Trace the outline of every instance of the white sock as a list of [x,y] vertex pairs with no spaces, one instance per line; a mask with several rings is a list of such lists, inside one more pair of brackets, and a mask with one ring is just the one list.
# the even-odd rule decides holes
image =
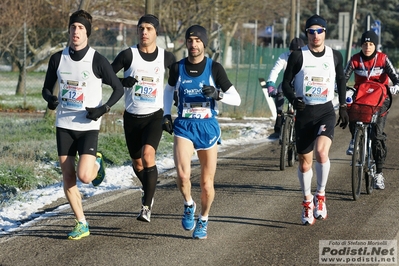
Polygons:
[[316,171],[317,179],[317,191],[325,191],[326,184],[327,182],[330,169],[330,161],[329,159],[324,163],[320,163],[316,161],[315,167]]
[[302,173],[298,166],[298,177],[301,187],[302,191],[304,196],[312,194],[311,193],[311,184],[313,173],[312,167],[308,172]]
[[86,217],[83,218],[78,220],[78,222],[83,223],[81,224],[86,224],[87,222],[85,218]]
[[203,216],[200,214],[198,218],[203,221],[208,221],[208,216]]
[[187,201],[184,201],[184,205],[189,206],[193,205],[194,202],[192,198],[190,198],[190,200],[186,202]]

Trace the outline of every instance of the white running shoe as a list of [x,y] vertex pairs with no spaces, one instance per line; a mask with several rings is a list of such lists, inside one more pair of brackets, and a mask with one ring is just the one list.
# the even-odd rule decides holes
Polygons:
[[314,217],[319,220],[323,220],[327,218],[327,211],[325,202],[327,197],[316,194],[314,198],[314,206],[315,204],[314,211]]
[[349,144],[348,148],[346,152],[346,154],[351,156],[352,154],[353,156],[354,145],[354,141],[352,138]]
[[137,215],[137,220],[146,222],[150,222],[151,216],[151,209],[150,211],[149,206],[142,206],[141,210],[138,216]]
[[303,209],[302,210],[302,221],[303,225],[312,225],[314,224],[316,219],[315,219],[313,214],[314,206],[313,200],[310,202],[302,202]]
[[[141,193],[141,202],[143,206],[144,204],[144,200],[145,202],[144,196],[145,194],[143,189],[140,189]],[[150,209],[152,209],[154,202],[154,198],[152,198],[151,205],[150,204]]]
[[374,188],[383,190],[384,188],[385,190],[385,187],[383,173],[381,172],[382,173],[377,173],[374,178]]

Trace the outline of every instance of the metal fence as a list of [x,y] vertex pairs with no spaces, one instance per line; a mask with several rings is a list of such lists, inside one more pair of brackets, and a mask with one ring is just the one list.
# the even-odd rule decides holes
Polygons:
[[[271,115],[270,111],[258,81],[259,77],[267,78],[275,62],[280,54],[287,50],[282,48],[256,47],[251,43],[245,43],[241,40],[234,39],[231,43],[231,64],[225,66],[228,77],[235,86],[240,94],[242,99],[241,107],[234,107],[222,104],[219,107],[221,115],[240,117],[246,116],[261,117]],[[12,72],[11,66],[4,64],[4,60],[0,60],[0,99],[3,94],[11,95],[15,92],[19,77],[17,72]],[[42,65],[44,66],[35,72],[28,72],[27,76],[25,92],[27,95],[40,93],[43,85],[46,65]],[[94,43],[93,47],[111,61],[121,50],[125,48],[126,43],[115,42],[111,45],[104,46],[99,40],[92,41],[96,33],[94,33],[90,40],[90,44]],[[386,51],[396,66],[396,58],[399,58],[397,51]],[[218,61],[222,62],[227,53],[222,51]],[[132,37],[128,40],[132,43],[136,43],[136,38]],[[283,73],[280,73],[277,83],[281,82]],[[345,60],[346,56],[345,51],[341,51]],[[220,40],[221,46],[223,48],[223,40]],[[352,54],[360,50],[352,50]]]
[[[219,104],[219,108],[221,116],[233,116],[237,117],[250,116],[260,117],[265,116],[270,116],[269,110],[258,81],[258,77],[267,77],[275,61],[283,49],[263,49],[259,48],[260,53],[255,64],[253,54],[253,49],[245,50],[242,52],[233,51],[233,63],[231,67],[225,69],[230,80],[237,89],[242,99],[242,104],[238,107],[234,107],[224,104]],[[10,95],[15,94],[20,73],[11,71],[11,67],[3,64],[0,70],[0,104],[5,104],[1,98],[5,94]],[[36,94],[40,94],[42,89],[45,76],[45,66],[40,71],[32,72],[27,72],[25,93],[28,95],[27,99],[29,104],[29,95]],[[107,55],[107,58],[111,58],[116,55],[119,51],[111,47],[93,47],[99,52]],[[22,102],[17,105],[22,106]],[[7,97],[8,101],[11,98]]]

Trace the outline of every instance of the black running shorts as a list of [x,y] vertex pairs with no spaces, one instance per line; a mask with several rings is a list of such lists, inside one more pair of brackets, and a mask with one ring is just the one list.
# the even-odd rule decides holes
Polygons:
[[163,111],[161,108],[160,110],[150,114],[146,115],[136,115],[129,113],[125,111],[123,116],[124,122],[124,128],[126,143],[131,158],[136,159],[141,158],[142,147],[147,144],[152,146],[156,151],[162,136],[162,129]]
[[98,142],[99,130],[79,131],[72,130],[56,127],[56,138],[57,144],[58,156],[62,156],[66,155],[71,156],[76,156],[77,151],[79,155],[86,154],[90,154],[96,156]]
[[297,111],[296,114],[295,128],[296,140],[296,146],[298,154],[306,154],[312,151],[314,147],[315,141],[317,137],[322,135],[328,137],[333,141],[334,133],[334,129],[336,121],[336,114],[332,102],[328,102],[328,103],[316,105],[307,105],[303,111]]

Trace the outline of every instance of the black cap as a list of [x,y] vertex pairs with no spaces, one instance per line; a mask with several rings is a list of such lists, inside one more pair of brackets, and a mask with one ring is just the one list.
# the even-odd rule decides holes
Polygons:
[[309,28],[313,25],[318,25],[326,29],[327,27],[327,23],[325,19],[320,16],[315,14],[316,15],[311,16],[306,22],[305,30]]
[[157,33],[158,32],[159,22],[158,18],[154,15],[150,14],[147,14],[143,16],[139,19],[137,26],[139,27],[142,23],[148,23],[154,26],[154,27]]
[[305,44],[303,40],[299,38],[295,38],[293,39],[292,40],[290,44],[289,49],[290,50],[292,51],[301,50],[301,47],[305,46]]
[[189,27],[186,32],[185,37],[186,41],[189,37],[193,36],[197,37],[203,42],[204,46],[205,47],[206,47],[208,42],[208,38],[207,33],[205,28],[199,25],[193,25]]
[[365,43],[366,42],[372,42],[376,47],[378,44],[378,37],[376,33],[374,31],[370,30],[363,33],[361,39],[361,45]]

